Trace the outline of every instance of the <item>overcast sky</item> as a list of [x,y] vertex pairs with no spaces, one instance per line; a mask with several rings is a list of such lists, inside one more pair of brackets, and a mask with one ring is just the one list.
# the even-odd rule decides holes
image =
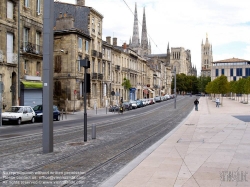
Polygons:
[[[106,40],[106,36],[118,37],[118,46],[125,42],[129,43],[129,38],[132,37],[134,17],[130,9],[134,12],[136,2],[139,22],[142,23],[143,13],[143,7],[145,7],[148,36],[151,42],[152,52],[154,54],[166,53],[168,41],[171,49],[171,47],[183,47],[191,50],[192,64],[196,65],[199,75],[201,67],[201,41],[205,42],[207,32],[209,41],[213,47],[213,57],[214,61],[236,57],[235,58],[250,60],[250,0],[163,0],[85,0],[85,5],[92,7],[104,16],[103,23],[103,40]],[[61,0],[59,1],[75,4],[75,0]],[[139,23],[140,36],[141,38],[141,26]]]

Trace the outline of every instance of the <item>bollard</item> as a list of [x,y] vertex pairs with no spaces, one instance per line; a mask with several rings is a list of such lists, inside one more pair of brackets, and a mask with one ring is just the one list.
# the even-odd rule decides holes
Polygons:
[[65,110],[65,119],[67,119],[67,110]]
[[106,108],[106,115],[107,113],[107,106]]
[[96,125],[94,124],[92,124],[92,139],[96,139]]
[[61,113],[62,115],[61,117],[63,121],[63,119],[63,108]]

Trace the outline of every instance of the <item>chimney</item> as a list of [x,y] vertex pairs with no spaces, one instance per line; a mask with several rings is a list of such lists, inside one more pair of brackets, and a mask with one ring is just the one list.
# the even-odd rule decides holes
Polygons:
[[109,36],[106,37],[106,42],[109,44],[111,44],[111,37]]
[[85,6],[85,0],[77,0],[77,5],[81,6]]
[[113,46],[117,46],[117,38],[113,38]]
[[122,45],[123,49],[126,49],[127,48],[127,44],[125,43]]

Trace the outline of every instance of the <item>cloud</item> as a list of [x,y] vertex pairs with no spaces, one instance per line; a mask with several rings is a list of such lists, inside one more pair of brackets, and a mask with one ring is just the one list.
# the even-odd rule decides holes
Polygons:
[[[191,50],[192,62],[197,68],[199,72],[201,68],[201,42],[206,40],[206,33],[208,33],[208,38],[213,47],[214,60],[221,60],[231,58],[233,54],[239,58],[244,58],[249,59],[250,33],[250,18],[249,13],[250,1],[244,0],[188,0],[176,0],[172,1],[160,0],[125,0],[126,5],[123,0],[85,0],[86,6],[90,6],[99,12],[104,16],[103,23],[103,41],[107,36],[118,37],[118,43],[120,46],[124,42],[129,42],[129,38],[132,37],[134,20],[132,12],[134,12],[135,6],[135,2],[137,3],[138,19],[142,23],[143,9],[145,6],[147,25],[147,29],[151,43],[153,53],[166,53],[168,41],[171,47],[183,47]],[[242,46],[233,46],[237,42],[242,44]],[[234,47],[235,51],[230,50],[229,46]],[[74,3],[74,0],[68,0],[66,1]],[[139,25],[140,32],[141,37],[141,25]]]

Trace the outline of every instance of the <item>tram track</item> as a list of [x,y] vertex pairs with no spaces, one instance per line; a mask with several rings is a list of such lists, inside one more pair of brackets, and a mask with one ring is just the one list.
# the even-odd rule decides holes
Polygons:
[[[101,148],[103,146],[110,149],[110,150],[114,150],[115,148],[123,146],[122,150],[116,151],[111,151],[113,155],[109,155],[108,157],[101,157],[97,159],[101,162],[97,164],[91,164],[85,167],[85,173],[74,177],[74,180],[71,180],[66,184],[62,186],[71,186],[86,178],[96,172],[109,165],[119,159],[129,154],[134,150],[137,149],[146,142],[151,142],[153,138],[154,140],[160,133],[162,137],[166,132],[171,130],[172,126],[177,124],[184,118],[183,113],[188,114],[190,110],[190,107],[187,103],[184,108],[183,106],[178,112],[174,112],[172,116],[170,114],[164,116],[164,118],[160,119],[160,116],[164,115],[164,112],[158,112],[164,107],[160,107],[153,112],[144,114],[144,116],[147,115],[147,119],[141,121],[139,126],[136,127],[136,133],[138,133],[138,137],[131,137],[126,140],[126,137],[130,136],[131,132],[123,133],[123,141],[119,141],[115,144],[107,146],[108,143],[111,144],[118,140],[108,141],[101,145],[94,147],[97,148]],[[89,155],[85,154],[86,150],[85,148],[81,149],[70,154],[64,155],[59,158],[50,160],[50,161],[23,170],[20,172],[37,171],[53,171],[51,170],[60,171],[66,171],[70,168],[76,171],[79,164],[85,162],[86,158],[91,158],[93,147],[88,149]],[[131,122],[133,119],[142,118],[143,115],[139,115],[141,116],[134,117],[130,119],[122,120],[118,122],[110,123],[110,121],[106,124],[100,124],[97,126],[100,136],[117,131],[121,130],[125,128],[129,129],[134,127],[136,123]],[[145,128],[146,121],[153,117],[155,118],[150,121],[151,125],[147,124]],[[83,158],[78,155],[83,155],[87,156]],[[67,164],[63,161],[70,160]],[[165,124],[167,124],[174,124],[171,126]],[[58,162],[64,162],[62,165]],[[63,165],[63,168],[58,166]],[[116,132],[117,136],[120,134]],[[9,178],[0,181],[1,182]]]

